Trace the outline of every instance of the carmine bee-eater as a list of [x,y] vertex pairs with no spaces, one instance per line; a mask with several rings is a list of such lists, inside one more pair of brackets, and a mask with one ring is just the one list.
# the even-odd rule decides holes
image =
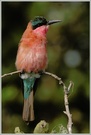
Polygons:
[[20,76],[23,80],[24,88],[24,99],[23,116],[23,120],[28,122],[29,121],[33,121],[34,119],[33,99],[33,88],[36,78],[40,77],[40,71],[46,70],[45,69],[47,65],[47,59],[46,42],[46,34],[49,28],[49,25],[59,22],[60,22],[60,20],[56,20],[48,21],[43,17],[38,16],[33,20],[28,23],[27,27],[22,36],[20,41],[18,50],[15,64],[17,69],[22,71],[20,75]]

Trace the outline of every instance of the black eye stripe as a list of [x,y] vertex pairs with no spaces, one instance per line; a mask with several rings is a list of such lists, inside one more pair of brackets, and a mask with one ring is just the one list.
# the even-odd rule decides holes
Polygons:
[[43,17],[38,17],[40,16],[37,17],[31,22],[34,30],[35,29],[38,27],[43,26],[41,25],[46,25],[47,24],[47,20]]

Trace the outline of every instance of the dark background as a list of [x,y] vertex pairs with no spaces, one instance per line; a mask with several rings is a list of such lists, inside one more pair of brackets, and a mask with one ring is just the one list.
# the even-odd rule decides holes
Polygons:
[[[74,87],[69,98],[69,102],[70,110],[72,114],[73,126],[73,133],[89,133],[89,110],[90,112],[89,105],[89,18],[90,2],[2,2],[2,74],[8,73],[16,70],[15,66],[15,62],[17,51],[19,41],[23,33],[26,28],[27,24],[30,20],[34,19],[35,16],[44,16],[47,20],[58,19],[62,20],[62,22],[51,26],[47,34],[47,38],[48,40],[47,44],[48,60],[48,66],[46,71],[51,72],[61,77],[67,87],[70,80],[74,82]],[[2,80],[2,133],[13,133],[15,128],[15,127],[19,126],[22,131],[26,133],[32,133],[35,126],[39,121],[43,119],[47,121],[50,126],[49,130],[51,131],[56,125],[62,124],[65,128],[67,124],[67,118],[63,111],[65,110],[64,105],[63,94],[63,89],[54,78],[44,75],[42,76],[35,94],[34,104],[35,110],[35,121],[28,126],[23,122],[22,117],[23,99],[22,92],[21,81],[17,73],[15,75],[4,77]]]

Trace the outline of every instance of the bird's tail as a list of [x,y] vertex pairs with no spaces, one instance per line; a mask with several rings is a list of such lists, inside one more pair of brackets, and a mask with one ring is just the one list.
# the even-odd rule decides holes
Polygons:
[[34,100],[33,97],[34,97],[33,92],[33,88],[35,81],[35,77],[28,77],[30,78],[23,79],[24,89],[24,100],[23,113],[22,118],[23,116],[23,120],[28,122],[29,121],[33,121],[34,119],[34,114],[33,101]]
[[34,119],[34,114],[33,101],[33,89],[30,93],[29,97],[26,99],[24,99],[23,113],[22,116],[23,120],[28,122],[29,121],[33,121]]

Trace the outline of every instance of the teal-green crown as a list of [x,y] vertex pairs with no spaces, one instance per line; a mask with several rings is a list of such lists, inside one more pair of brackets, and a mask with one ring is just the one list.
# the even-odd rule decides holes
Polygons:
[[37,29],[35,28],[42,26],[43,25],[47,25],[48,22],[47,21],[44,17],[38,16],[33,20],[31,21],[33,29]]

